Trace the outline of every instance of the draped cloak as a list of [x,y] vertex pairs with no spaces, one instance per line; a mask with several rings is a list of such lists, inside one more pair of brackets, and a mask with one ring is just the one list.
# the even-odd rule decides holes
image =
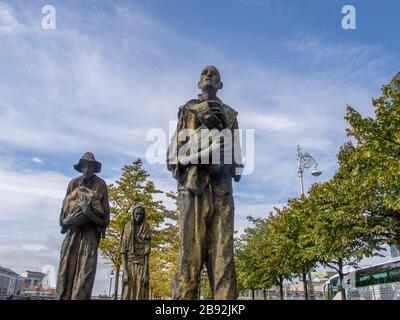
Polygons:
[[149,257],[151,240],[150,229],[149,225],[144,217],[142,221],[139,225],[135,223],[133,218],[125,227],[121,247],[121,251],[123,262],[123,275],[122,300],[147,300],[149,297],[149,281],[144,282],[143,278],[145,271],[147,275],[147,279],[149,279],[149,263],[145,264],[145,256]]

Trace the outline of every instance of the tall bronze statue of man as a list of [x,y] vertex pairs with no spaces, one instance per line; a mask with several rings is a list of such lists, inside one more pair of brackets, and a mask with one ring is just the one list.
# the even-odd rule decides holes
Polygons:
[[61,233],[66,234],[62,244],[56,291],[56,298],[62,300],[90,300],[95,277],[97,262],[97,256],[100,237],[105,235],[105,231],[110,219],[110,213],[107,187],[105,182],[95,174],[101,171],[101,163],[97,161],[92,153],[86,152],[74,167],[77,171],[82,173],[82,176],[76,178],[71,181],[68,186],[66,196],[64,199],[60,217]]
[[146,220],[145,214],[145,210],[143,206],[135,206],[132,211],[132,220],[126,224],[124,231],[121,249],[121,255],[123,267],[123,277],[122,300],[149,300],[149,259],[151,239],[149,225]]
[[[214,66],[207,66],[202,70],[198,87],[202,91],[197,98],[189,101],[179,109],[177,129],[169,147],[167,157],[167,166],[177,181],[178,189],[178,199],[180,243],[177,268],[172,284],[172,299],[197,299],[201,271],[205,263],[208,274],[210,285],[214,299],[236,299],[236,279],[234,263],[234,244],[233,240],[234,224],[234,204],[232,192],[232,180],[239,182],[243,168],[239,140],[234,138],[229,149],[227,141],[217,139],[222,157],[224,161],[214,164],[214,145],[199,143],[200,147],[195,148],[198,153],[191,153],[181,152],[186,145],[197,141],[202,130],[207,129],[216,133],[224,131],[232,133],[231,137],[237,137],[234,132],[238,130],[237,111],[225,104],[217,97],[217,93],[223,86],[219,72]],[[184,136],[190,135],[183,139],[179,136],[182,131]],[[204,162],[204,158],[212,161]]]

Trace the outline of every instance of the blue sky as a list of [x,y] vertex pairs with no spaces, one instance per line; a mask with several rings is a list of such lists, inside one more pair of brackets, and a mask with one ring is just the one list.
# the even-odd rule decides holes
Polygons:
[[[235,185],[236,227],[240,232],[247,224],[246,215],[265,216],[272,206],[282,204],[300,192],[296,172],[296,145],[300,144],[317,158],[323,173],[318,181],[329,180],[336,168],[336,154],[341,144],[346,141],[344,116],[347,103],[353,105],[365,115],[372,115],[371,98],[379,95],[379,88],[400,70],[400,44],[395,36],[397,14],[400,8],[398,1],[239,0],[199,1],[158,0],[134,1],[0,1],[0,203],[0,264],[21,271],[26,268],[39,269],[44,265],[58,265],[58,251],[62,240],[57,221],[61,203],[68,181],[77,174],[72,166],[85,151],[92,151],[103,164],[102,177],[110,182],[119,177],[119,168],[138,157],[144,158],[150,143],[145,139],[147,131],[156,127],[167,131],[169,121],[176,120],[178,107],[198,94],[197,83],[200,71],[205,65],[212,64],[219,68],[224,85],[219,97],[239,112],[239,125],[244,129],[255,129],[255,171]],[[166,191],[175,189],[175,183],[165,166],[144,164],[158,186]],[[341,10],[344,4],[352,4],[357,10],[357,30],[341,29]],[[41,29],[42,5],[55,5],[57,19],[56,30]],[[107,266],[100,260],[94,293],[102,293],[107,287]],[[315,180],[309,173],[305,179],[306,188]]]

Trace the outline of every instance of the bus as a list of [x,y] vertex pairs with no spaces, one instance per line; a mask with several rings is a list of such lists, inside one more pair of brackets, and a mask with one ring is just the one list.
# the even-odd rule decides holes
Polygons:
[[[345,275],[347,279],[353,278],[355,281],[347,281],[348,284],[345,290],[347,300],[400,300],[400,257],[387,262],[381,263],[351,271]],[[341,300],[339,275],[335,275],[328,280],[323,286],[323,291],[324,299],[329,300]]]

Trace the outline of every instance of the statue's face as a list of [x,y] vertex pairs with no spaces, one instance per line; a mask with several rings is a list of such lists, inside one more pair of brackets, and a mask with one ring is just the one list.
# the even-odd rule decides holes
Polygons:
[[145,213],[143,209],[141,208],[137,208],[133,213],[133,217],[135,222],[137,223],[141,223],[144,217]]
[[91,177],[94,173],[95,169],[95,165],[92,163],[86,161],[82,161],[81,166],[81,170],[84,176],[87,177]]
[[200,75],[199,88],[205,90],[210,89],[216,92],[217,91],[222,88],[222,85],[218,70],[214,67],[210,66],[205,67]]

